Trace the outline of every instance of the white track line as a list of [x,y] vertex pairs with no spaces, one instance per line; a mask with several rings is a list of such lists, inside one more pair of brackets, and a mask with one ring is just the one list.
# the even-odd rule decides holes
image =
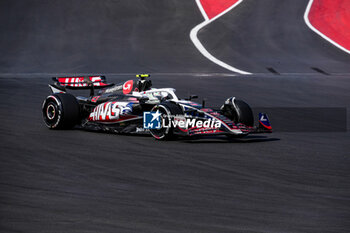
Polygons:
[[309,13],[311,9],[312,5],[314,1],[315,0],[310,0],[307,6],[304,16],[304,20],[308,27],[324,39],[331,43],[335,46],[347,53],[350,54],[350,50],[347,49],[337,43],[315,28],[310,22],[309,19]]
[[192,29],[190,33],[190,37],[192,41],[196,47],[202,54],[204,56],[210,60],[211,61],[224,68],[237,73],[246,75],[253,74],[248,72],[240,70],[229,65],[223,62],[216,58],[207,51],[199,40],[197,35],[200,30],[217,19],[225,14],[234,8],[242,2],[244,0],[240,0],[224,11],[213,18],[209,19],[208,15],[206,14],[200,1],[201,0],[196,0],[196,2],[205,20],[201,23]]
[[200,4],[200,0],[196,0],[197,5],[199,8],[206,22],[207,21],[209,20],[209,18],[204,9],[201,3]]

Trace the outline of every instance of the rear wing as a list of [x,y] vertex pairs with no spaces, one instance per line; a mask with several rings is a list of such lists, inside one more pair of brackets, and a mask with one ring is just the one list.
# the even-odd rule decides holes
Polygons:
[[54,84],[48,86],[52,89],[53,94],[54,93],[66,92],[66,88],[69,89],[89,89],[91,90],[90,95],[93,96],[94,94],[94,89],[97,88],[104,88],[110,86],[114,84],[110,84],[106,83],[106,79],[105,76],[89,76],[85,77],[53,77]]

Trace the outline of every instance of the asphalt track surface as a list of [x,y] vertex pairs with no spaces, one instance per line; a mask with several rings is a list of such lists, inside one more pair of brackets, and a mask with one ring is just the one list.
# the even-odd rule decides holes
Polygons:
[[[114,73],[124,68],[123,72],[139,72],[135,56],[124,54],[125,63],[119,66],[119,56],[110,54],[101,60],[85,49],[90,46],[94,50],[93,41],[101,42],[102,52],[94,51],[101,56],[111,45],[107,43],[111,38],[97,40],[98,35],[93,33],[93,39],[81,41],[83,48],[75,50],[72,56],[66,54],[69,50],[56,49],[49,57],[46,49],[38,49],[39,44],[44,46],[70,44],[62,38],[54,43],[39,37],[56,31],[50,27],[27,28],[26,23],[31,17],[24,17],[22,31],[1,23],[1,30],[9,33],[1,36],[1,49],[9,58],[1,57],[0,104],[0,232],[250,232],[350,232],[350,213],[349,196],[350,192],[349,125],[346,132],[288,132],[278,131],[269,135],[252,136],[239,140],[229,140],[222,138],[213,138],[159,142],[150,137],[128,136],[78,130],[60,131],[48,130],[41,120],[41,105],[44,98],[50,93],[47,85],[50,81],[50,74],[99,72]],[[285,75],[263,74],[248,76],[234,76],[222,73],[216,67],[200,57],[187,39],[181,47],[185,55],[183,59],[192,61],[193,65],[160,63],[155,57],[162,53],[172,61],[170,54],[164,50],[154,49],[158,55],[148,54],[148,59],[138,61],[153,68],[156,73],[166,72],[171,65],[188,74],[156,74],[151,77],[155,87],[175,87],[179,96],[185,97],[193,93],[206,98],[209,106],[220,106],[229,95],[243,99],[254,107],[350,107],[350,80],[348,75],[337,72],[326,75],[311,71],[298,63],[295,67],[297,71],[306,73]],[[67,8],[64,4],[48,3],[45,8],[42,1],[33,1],[38,4],[33,6],[23,2],[1,1],[8,9],[6,16],[0,14],[4,22],[19,22],[17,16],[10,20],[15,11],[42,13],[48,21],[61,7],[61,13],[72,8],[89,20],[81,2],[76,1]],[[183,11],[192,14],[189,25],[183,23],[184,31],[175,33],[180,38],[187,38],[190,29],[202,20],[197,8],[191,2],[192,11],[181,8],[176,12],[181,19]],[[342,63],[344,56],[329,48],[326,58],[338,64],[342,73],[349,67]],[[128,3],[117,1],[107,1],[102,4],[116,4],[114,8],[102,12],[101,18]],[[106,77],[111,83],[129,79],[130,75],[110,74]],[[15,39],[16,34],[27,34],[28,46],[23,45],[27,40]],[[4,41],[14,41],[18,46],[5,46]],[[113,47],[114,52],[132,47]],[[140,4],[139,9],[147,10],[146,5]],[[315,47],[319,37],[306,34],[315,39]],[[99,9],[100,5],[96,3],[91,9]],[[44,27],[44,23],[38,18],[36,22]],[[177,7],[180,1],[171,1]],[[80,21],[73,24],[89,24]],[[91,35],[91,31],[83,36]]]
[[[41,103],[49,91],[47,87],[48,78],[0,78],[0,84],[1,180],[0,199],[2,232],[347,232],[350,228],[349,183],[349,132],[297,132],[293,133],[277,132],[266,136],[252,136],[242,140],[210,139],[161,142],[149,137],[118,135],[78,130],[60,131],[47,130],[41,119]],[[180,96],[194,93],[207,97],[209,105],[218,105],[231,95],[243,98],[253,106],[281,107],[312,106],[349,106],[350,88],[348,77],[291,77],[285,80],[274,77],[177,77],[154,77],[152,82],[161,87],[168,86],[177,88]],[[122,78],[109,78],[117,83]]]
[[221,72],[225,70],[212,63],[199,54],[189,38],[189,31],[203,20],[195,1],[169,0],[165,1],[153,0],[141,0],[123,1],[117,0],[95,1],[78,0],[52,1],[41,0],[29,1],[18,1],[2,0],[0,4],[0,20],[5,23],[0,25],[0,30],[3,34],[0,38],[0,73],[111,73],[160,72],[164,73],[201,72]]

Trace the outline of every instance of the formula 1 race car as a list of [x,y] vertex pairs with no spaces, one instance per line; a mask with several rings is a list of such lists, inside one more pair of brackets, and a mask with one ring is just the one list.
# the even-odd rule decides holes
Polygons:
[[[57,77],[53,78],[54,83],[49,85],[53,93],[46,98],[42,106],[43,119],[47,127],[51,129],[69,129],[75,127],[97,130],[104,130],[118,133],[139,134],[150,134],[158,140],[170,139],[179,136],[214,135],[226,135],[230,137],[243,137],[252,133],[271,133],[272,129],[266,113],[259,113],[259,125],[254,127],[254,119],[252,111],[248,104],[234,97],[229,97],[219,109],[205,108],[205,103],[199,104],[191,101],[198,96],[191,96],[187,99],[178,99],[173,88],[152,88],[152,83],[147,74],[139,74],[137,80],[129,80],[120,84],[107,84],[105,76],[75,77]],[[66,92],[66,89],[90,89],[90,97],[74,96]],[[96,95],[95,89],[100,89]]]

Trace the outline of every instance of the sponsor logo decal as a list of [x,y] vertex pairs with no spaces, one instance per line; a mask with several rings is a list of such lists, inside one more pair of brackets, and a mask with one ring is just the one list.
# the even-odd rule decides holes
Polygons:
[[272,129],[272,128],[268,119],[266,115],[267,114],[261,113],[259,113],[259,121],[264,127],[268,129]]
[[[85,82],[84,77],[65,77],[63,78],[58,78],[59,83],[64,86],[77,87],[86,87],[89,85]],[[102,80],[101,76],[92,76],[88,78],[93,84],[95,86],[102,86],[107,85],[103,83]]]
[[100,121],[117,120],[119,119],[121,115],[126,115],[130,113],[131,113],[132,109],[131,110],[131,105],[125,105],[119,104],[116,102],[109,102],[101,104],[94,108],[93,112],[90,113],[89,120],[92,121]]
[[130,80],[126,82],[123,84],[123,93],[126,94],[130,93],[132,91],[133,85],[133,80]]
[[96,96],[92,98],[91,101],[92,102],[97,102],[97,101],[100,97],[101,96]]
[[136,129],[136,133],[140,133],[149,132],[149,130],[142,128],[137,127]]
[[105,93],[109,93],[121,90],[123,89],[123,85],[118,85],[120,86],[116,86],[106,89]]

